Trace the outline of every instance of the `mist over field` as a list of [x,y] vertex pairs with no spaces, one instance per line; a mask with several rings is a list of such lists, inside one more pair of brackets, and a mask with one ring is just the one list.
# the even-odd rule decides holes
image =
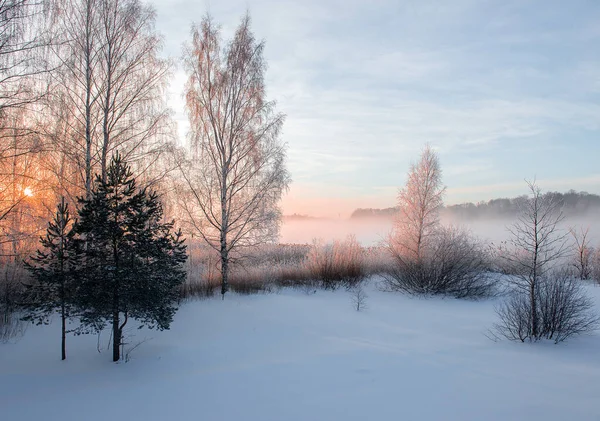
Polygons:
[[392,220],[388,218],[346,219],[288,219],[284,220],[281,227],[280,242],[285,243],[306,244],[311,243],[315,240],[321,240],[325,242],[344,239],[350,235],[354,235],[359,242],[364,246],[372,246],[376,245],[386,238],[392,227]]
[[[378,245],[384,240],[393,228],[393,218],[385,217],[365,218],[329,219],[324,218],[290,219],[285,219],[281,225],[280,243],[309,244],[316,240],[327,242],[344,239],[353,234],[359,242],[366,247]],[[495,244],[509,239],[510,235],[508,228],[517,222],[517,218],[502,217],[475,219],[453,218],[446,215],[441,219],[442,225],[456,225],[466,228],[477,238],[489,244]],[[566,216],[559,228],[566,233],[570,227],[577,229],[590,227],[589,236],[593,245],[597,245],[600,241],[600,214],[595,210],[584,215],[572,216]]]

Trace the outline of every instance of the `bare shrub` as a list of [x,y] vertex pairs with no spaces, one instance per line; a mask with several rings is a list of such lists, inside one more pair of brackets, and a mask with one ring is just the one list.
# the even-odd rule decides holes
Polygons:
[[362,283],[359,283],[353,287],[350,291],[351,295],[351,300],[353,304],[356,309],[356,311],[360,311],[366,308],[366,301],[368,296],[363,287]]
[[23,335],[27,326],[29,324],[21,319],[20,307],[20,303],[23,292],[23,283],[27,281],[27,275],[20,263],[10,262],[6,261],[0,264],[0,342],[8,342]]
[[590,259],[590,279],[591,279],[600,284],[600,248],[595,248],[591,254]]
[[363,268],[366,276],[379,275],[387,273],[394,266],[394,260],[392,255],[388,251],[386,246],[367,247],[363,251]]
[[[501,321],[493,326],[497,334],[510,340],[528,341],[537,341],[543,339],[552,340],[556,343],[561,342],[571,336],[588,332],[595,330],[598,326],[600,319],[593,309],[593,301],[586,296],[582,285],[573,277],[564,271],[556,273],[551,273],[539,279],[535,297],[535,314],[536,320],[532,320],[532,309],[530,296],[526,291],[515,289],[508,300],[497,307],[496,311]],[[538,327],[534,336],[532,327],[534,324]]]
[[0,315],[0,343],[7,343],[11,341],[19,338],[23,336],[25,332],[27,327],[27,323],[22,320],[20,312],[7,312],[4,309]]
[[398,290],[413,294],[435,294],[448,295],[458,298],[479,298],[492,295],[494,291],[494,285],[493,278],[488,271],[488,265],[487,256],[482,247],[466,230],[455,227],[444,227],[437,230],[435,237],[431,237],[426,247],[422,247],[420,258],[410,254],[404,254],[402,249],[396,248],[393,240],[389,242],[389,251],[394,260],[394,264],[383,276],[387,287],[393,290]]
[[307,256],[307,264],[313,279],[320,281],[323,288],[328,289],[335,289],[340,286],[351,287],[355,285],[365,277],[362,258],[362,248],[354,236],[350,236],[344,241],[335,241],[330,244],[323,244],[316,241]]
[[498,335],[510,340],[519,340],[523,342],[528,338],[531,331],[530,304],[529,297],[521,291],[514,290],[507,300],[506,300],[496,307],[496,312],[501,322],[494,324],[493,329]]

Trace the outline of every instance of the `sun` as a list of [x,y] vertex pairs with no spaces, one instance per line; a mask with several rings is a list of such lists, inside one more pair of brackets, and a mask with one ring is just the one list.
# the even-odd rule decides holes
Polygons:
[[28,197],[32,197],[34,195],[33,191],[30,187],[26,187],[23,192],[24,195]]

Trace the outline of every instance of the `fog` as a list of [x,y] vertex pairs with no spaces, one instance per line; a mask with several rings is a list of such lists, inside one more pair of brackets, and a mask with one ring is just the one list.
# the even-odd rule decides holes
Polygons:
[[[373,246],[379,244],[391,231],[393,223],[391,219],[385,218],[362,218],[360,219],[311,219],[285,220],[281,228],[280,243],[297,243],[301,244],[310,243],[316,238],[327,242],[343,239],[350,235],[354,235],[363,246]],[[504,218],[486,219],[478,219],[470,221],[460,220],[452,220],[445,218],[441,222],[446,225],[458,225],[466,228],[475,236],[487,242],[496,244],[509,238],[507,227],[515,223],[515,219]],[[600,226],[598,226],[598,219],[596,215],[566,218],[560,225],[560,229],[567,231],[569,227],[590,227],[590,236],[592,244],[596,245],[600,240]]]
[[392,227],[392,220],[383,218],[375,218],[371,219],[303,219],[285,220],[281,228],[280,243],[297,243],[301,244],[310,243],[315,239],[319,239],[327,242],[344,239],[349,235],[354,235],[361,244],[365,246],[372,246],[377,244],[386,238]]

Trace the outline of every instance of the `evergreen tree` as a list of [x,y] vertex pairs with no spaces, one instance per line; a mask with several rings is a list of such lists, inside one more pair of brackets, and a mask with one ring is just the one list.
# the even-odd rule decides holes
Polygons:
[[82,327],[93,330],[103,329],[107,322],[112,325],[113,341],[113,361],[119,361],[123,330],[129,319],[139,320],[141,326],[167,330],[175,312],[179,286],[184,280],[186,275],[183,266],[187,257],[180,231],[172,234],[173,222],[166,223],[162,221],[163,213],[162,206],[156,193],[137,188],[135,179],[129,167],[117,153],[112,159],[104,180],[98,177],[89,199],[80,199],[80,219],[77,230],[87,242],[85,273],[78,296],[78,300],[83,310],[81,316]]
[[68,206],[63,197],[52,220],[49,222],[46,235],[39,240],[44,250],[39,250],[25,265],[34,277],[34,283],[27,285],[25,306],[27,313],[24,319],[41,324],[49,323],[50,316],[56,311],[60,312],[62,325],[62,360],[66,360],[66,320],[71,317],[75,311],[75,292],[82,255],[81,241],[77,238],[74,228],[76,222],[71,218]]

